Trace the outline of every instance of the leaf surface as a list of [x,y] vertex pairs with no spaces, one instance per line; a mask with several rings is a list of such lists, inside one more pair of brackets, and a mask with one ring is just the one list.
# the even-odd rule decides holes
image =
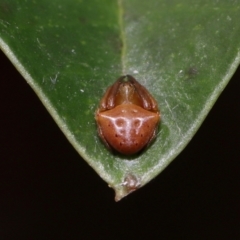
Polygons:
[[[110,0],[68,1],[64,0],[40,1],[0,0],[0,47],[9,58],[31,86],[66,136],[78,152],[88,163],[116,192],[116,200],[119,200],[134,189],[131,184],[141,187],[157,175],[175,158],[191,139],[199,127],[238,66],[240,59],[240,1],[230,1],[198,0],[193,2],[189,0],[182,1],[150,0],[146,1],[128,0],[116,1]],[[110,85],[120,76],[126,74],[132,75],[149,90],[159,103],[162,119],[157,138],[152,145],[137,157],[123,157],[108,151],[97,136],[94,114],[100,100],[106,89]]]

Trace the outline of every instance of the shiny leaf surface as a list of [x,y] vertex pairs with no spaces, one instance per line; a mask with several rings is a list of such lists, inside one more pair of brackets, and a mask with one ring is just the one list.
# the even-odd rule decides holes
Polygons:
[[[88,163],[116,192],[117,201],[133,190],[132,184],[138,188],[144,185],[157,175],[173,160],[192,138],[238,66],[240,59],[240,1],[227,1],[223,2],[198,0],[193,3],[189,0],[179,1],[149,0],[150,1],[124,0],[114,1],[110,0],[68,1],[63,0],[41,1],[0,0],[0,47],[9,58],[31,86],[66,136],[78,152]],[[106,89],[110,85],[120,76],[126,74],[131,74],[150,91],[159,103],[162,119],[156,141],[147,149],[139,155],[132,157],[119,156],[108,151],[97,136],[94,114],[100,100]]]

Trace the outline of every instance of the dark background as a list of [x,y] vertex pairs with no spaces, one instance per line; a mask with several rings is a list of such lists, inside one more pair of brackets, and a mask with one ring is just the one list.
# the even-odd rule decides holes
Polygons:
[[240,99],[239,95],[240,87],[240,67],[232,79],[192,141],[164,172],[143,188],[125,198],[118,203],[114,202],[114,193],[80,157],[61,132],[32,90],[1,51],[0,53],[1,76],[0,81],[0,107],[1,111],[0,120],[0,239],[151,239],[240,239],[240,146],[239,142],[240,132]]

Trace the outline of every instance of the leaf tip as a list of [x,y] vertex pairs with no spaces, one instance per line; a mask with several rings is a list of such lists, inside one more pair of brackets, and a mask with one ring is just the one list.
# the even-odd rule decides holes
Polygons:
[[121,200],[124,197],[131,193],[140,188],[141,184],[139,178],[137,178],[134,174],[130,173],[128,173],[125,177],[123,181],[120,185],[121,186],[113,187],[115,191],[115,201],[117,202]]

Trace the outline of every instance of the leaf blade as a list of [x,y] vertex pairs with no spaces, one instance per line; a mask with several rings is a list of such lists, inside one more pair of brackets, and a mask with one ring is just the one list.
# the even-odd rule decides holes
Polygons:
[[[128,181],[133,180],[138,187],[143,186],[159,173],[173,160],[192,138],[240,62],[239,29],[239,2],[217,3],[213,1],[196,1],[192,6],[189,0],[183,2],[175,1],[159,1],[151,0],[140,4],[137,0],[125,1],[107,1],[103,5],[101,1],[93,0],[88,4],[84,1],[75,2],[69,1],[56,1],[36,3],[31,2],[25,3],[11,0],[7,4],[1,0],[0,5],[1,21],[0,38],[0,46],[32,87],[71,143],[81,155],[116,192],[116,200],[120,199],[135,189],[128,186]],[[156,141],[141,155],[131,158],[125,158],[108,152],[96,135],[96,126],[94,120],[94,112],[105,88],[123,73],[133,75],[150,90],[159,102],[162,115],[162,121],[159,134]]]

